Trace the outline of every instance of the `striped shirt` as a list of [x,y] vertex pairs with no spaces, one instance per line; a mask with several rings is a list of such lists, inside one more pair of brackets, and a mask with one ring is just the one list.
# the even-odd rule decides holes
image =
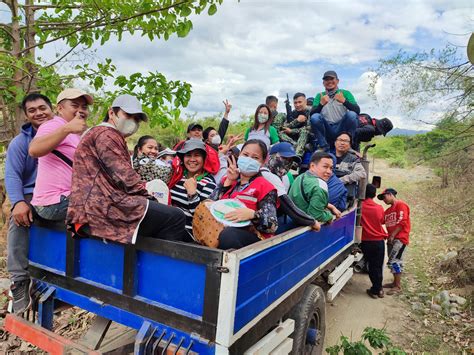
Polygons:
[[174,187],[170,190],[171,196],[171,205],[180,208],[184,213],[186,217],[186,229],[192,237],[192,221],[195,210],[201,201],[208,199],[211,194],[216,188],[216,183],[211,175],[207,175],[197,183],[197,194],[190,199],[184,186],[185,177],[178,181]]

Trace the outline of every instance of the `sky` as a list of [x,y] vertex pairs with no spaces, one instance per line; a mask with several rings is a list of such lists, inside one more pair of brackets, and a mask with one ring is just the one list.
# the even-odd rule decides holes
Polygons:
[[[322,90],[322,74],[327,70],[336,70],[340,79],[339,87],[352,91],[363,112],[379,118],[390,117],[398,128],[424,129],[428,127],[403,117],[395,107],[403,104],[391,93],[390,84],[382,79],[376,88],[379,104],[369,96],[367,90],[371,68],[377,67],[377,60],[393,55],[401,49],[411,52],[442,48],[448,43],[465,46],[474,26],[474,1],[380,1],[344,0],[335,1],[225,0],[214,16],[203,14],[193,17],[193,29],[185,39],[174,36],[167,41],[160,40],[150,41],[137,35],[124,37],[120,45],[115,39],[96,49],[97,60],[112,58],[119,74],[130,74],[136,72],[160,71],[169,79],[186,81],[192,84],[192,98],[185,112],[202,116],[223,112],[222,100],[227,99],[233,104],[231,119],[237,119],[243,114],[252,114],[268,94],[280,97],[280,111],[284,111],[284,97],[302,91],[311,97]],[[389,111],[382,103],[385,99],[393,102]],[[47,53],[38,53],[45,58],[55,53],[49,49]]]

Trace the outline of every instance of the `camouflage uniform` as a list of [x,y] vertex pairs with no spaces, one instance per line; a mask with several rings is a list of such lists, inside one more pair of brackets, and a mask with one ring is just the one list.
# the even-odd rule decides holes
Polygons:
[[[286,123],[286,114],[278,113],[274,119],[272,125],[277,129],[279,137],[281,142],[288,142],[293,145],[298,156],[302,157],[305,151],[305,146],[308,141],[308,136],[311,131],[309,116],[309,111],[306,117],[308,117],[307,121],[302,123],[297,121],[295,117],[290,123]],[[291,132],[289,135],[282,130],[285,128],[290,128]],[[294,110],[292,113],[296,113]]]

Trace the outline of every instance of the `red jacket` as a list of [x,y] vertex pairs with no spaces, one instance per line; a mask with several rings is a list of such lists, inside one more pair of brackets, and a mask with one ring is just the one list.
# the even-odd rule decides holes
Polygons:
[[410,218],[410,210],[407,204],[401,200],[397,200],[396,202],[385,211],[385,224],[387,228],[389,235],[400,225],[402,229],[395,237],[395,239],[399,239],[403,244],[408,245],[409,243],[409,234],[411,229]]
[[362,230],[362,241],[378,241],[383,240],[387,238],[387,234],[382,225],[384,224],[384,211],[382,206],[374,202],[372,198],[368,198],[362,202],[362,216],[361,220]]
[[[206,159],[204,163],[204,170],[213,175],[217,174],[220,168],[219,154],[216,150],[207,144],[206,145]],[[177,143],[173,149],[173,150],[177,151],[181,149],[186,141],[184,140],[178,143]]]

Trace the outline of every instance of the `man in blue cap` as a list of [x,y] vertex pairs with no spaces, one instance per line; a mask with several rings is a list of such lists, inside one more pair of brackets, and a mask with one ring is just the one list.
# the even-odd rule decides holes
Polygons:
[[281,142],[272,146],[270,150],[270,157],[267,165],[270,171],[274,174],[281,178],[284,184],[287,192],[294,180],[293,176],[290,172],[293,163],[296,163],[297,165],[301,164],[301,159],[296,153],[294,148],[292,144],[288,142]]

